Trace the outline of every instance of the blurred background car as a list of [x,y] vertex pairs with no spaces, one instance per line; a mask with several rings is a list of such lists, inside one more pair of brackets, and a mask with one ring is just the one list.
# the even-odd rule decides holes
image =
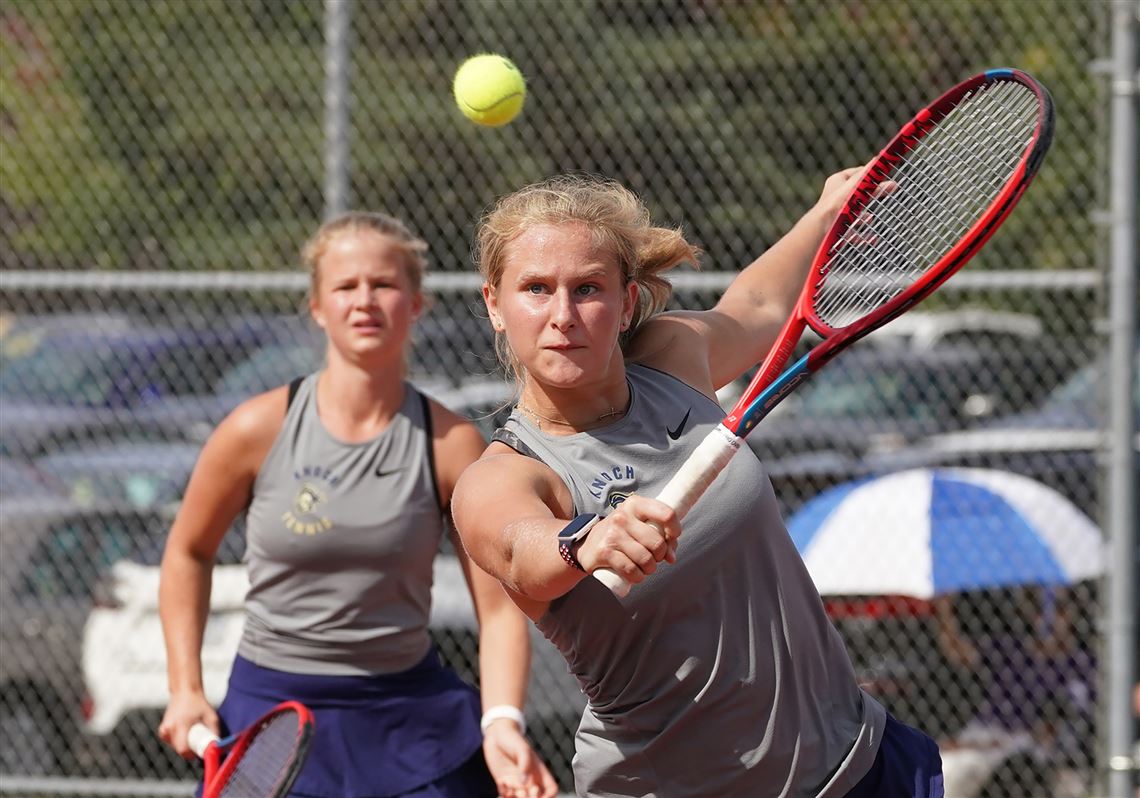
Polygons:
[[0,764],[28,763],[29,752],[35,752],[34,770],[39,776],[84,772],[90,761],[83,748],[79,730],[85,708],[80,668],[80,644],[85,619],[97,601],[96,590],[113,563],[162,539],[169,522],[163,507],[136,507],[95,495],[77,500],[64,482],[26,463],[4,459],[0,463],[0,639],[4,643],[0,664]]
[[[242,315],[215,323],[155,324],[125,315],[80,313],[10,318],[0,342],[0,406],[0,453],[26,459],[76,443],[146,435],[157,440],[201,439],[243,400],[318,369],[324,359],[324,335],[305,315]],[[429,311],[419,324],[408,350],[409,379],[426,390],[454,391],[472,377],[492,379],[496,370],[492,334],[485,320],[469,315],[462,317]]]
[[899,450],[931,435],[979,427],[992,419],[1033,407],[1065,375],[1044,339],[1015,339],[1000,347],[956,340],[918,349],[903,345],[861,342],[822,369],[781,404],[750,435],[747,442],[763,463],[787,512],[818,491],[866,471],[866,458]]
[[7,335],[0,375],[0,449],[9,456],[32,458],[52,448],[101,437],[110,438],[138,423],[135,411],[159,400],[188,396],[211,389],[229,367],[272,339],[275,329],[255,318],[218,323],[164,324],[119,320],[87,326],[67,317],[30,323],[26,330]]
[[[867,473],[880,473],[922,466],[951,466],[999,468],[1028,476],[1059,491],[1092,518],[1100,515],[1100,473],[1103,466],[1101,458],[1106,444],[1103,393],[1105,385],[1103,363],[1093,360],[1078,369],[1032,408],[993,419],[976,429],[951,432],[929,436],[900,451],[874,454],[863,465]],[[1140,346],[1134,354],[1135,381],[1132,390],[1135,429],[1140,429]],[[1135,468],[1137,487],[1140,491],[1140,461],[1138,457]],[[1140,454],[1140,436],[1139,432],[1133,442],[1133,449]]]

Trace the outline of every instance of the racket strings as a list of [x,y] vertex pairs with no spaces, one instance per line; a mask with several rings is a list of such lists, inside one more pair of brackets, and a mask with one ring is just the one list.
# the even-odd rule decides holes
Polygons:
[[218,794],[218,798],[267,798],[279,795],[298,755],[302,741],[298,715],[294,712],[282,712],[271,717],[258,730]]
[[847,326],[904,292],[953,248],[985,213],[1015,173],[1036,134],[1040,104],[1035,92],[1019,83],[1002,81],[984,86],[967,95],[928,131],[911,143],[908,151],[899,153],[887,179],[893,184],[873,196],[843,234],[837,238],[829,253],[826,274],[816,291],[812,305],[817,316],[833,330]]

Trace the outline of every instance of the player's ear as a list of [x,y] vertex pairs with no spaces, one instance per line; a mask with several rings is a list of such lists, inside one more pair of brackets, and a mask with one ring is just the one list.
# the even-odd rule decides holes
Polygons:
[[308,307],[310,316],[313,320],[320,328],[325,329],[325,318],[323,313],[319,306],[317,298],[311,293],[308,300]]
[[497,332],[503,332],[505,328],[503,324],[501,313],[499,312],[496,293],[493,287],[485,281],[482,286],[482,294],[488,316],[493,328]]
[[640,288],[638,283],[634,280],[629,280],[626,285],[623,300],[623,309],[621,326],[621,330],[624,331],[628,329],[631,323],[637,304]]

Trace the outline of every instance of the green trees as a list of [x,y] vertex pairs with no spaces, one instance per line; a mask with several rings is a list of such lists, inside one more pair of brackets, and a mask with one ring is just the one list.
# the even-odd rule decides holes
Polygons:
[[[493,196],[557,170],[583,170],[611,175],[635,187],[668,219],[684,226],[708,249],[712,268],[737,268],[774,240],[813,199],[828,172],[867,159],[910,113],[952,82],[984,68],[1008,65],[1029,69],[1051,88],[1058,103],[1057,142],[1032,193],[981,260],[981,268],[1085,268],[1091,266],[1096,237],[1087,220],[1099,186],[1095,123],[1103,100],[1085,65],[1101,50],[1102,5],[1071,0],[829,1],[607,0],[545,1],[357,0],[352,9],[352,185],[354,204],[403,214],[431,242],[438,269],[467,269],[471,227]],[[0,26],[0,250],[3,268],[287,269],[322,211],[324,8],[320,0],[22,0],[5,4]],[[521,119],[491,131],[467,123],[450,104],[450,75],[465,55],[483,50],[508,52],[527,75],[531,90]]]

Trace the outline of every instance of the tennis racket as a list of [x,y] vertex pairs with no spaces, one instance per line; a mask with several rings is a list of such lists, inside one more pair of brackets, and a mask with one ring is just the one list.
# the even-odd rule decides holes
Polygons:
[[205,768],[203,798],[285,798],[302,765],[310,743],[314,721],[309,709],[296,702],[285,702],[275,707],[242,732],[221,740],[202,724],[196,724],[189,730],[188,745],[203,760]]
[[[909,121],[869,165],[818,248],[798,303],[751,383],[723,421],[707,436],[657,497],[683,518],[739,449],[743,439],[779,402],[847,346],[910,309],[941,286],[976,253],[1004,221],[1034,177],[1052,140],[1054,107],[1048,91],[1027,73],[1012,69],[994,69],[972,77],[949,90]],[[824,340],[786,369],[786,363],[805,329],[810,326]],[[631,585],[613,571],[600,569],[593,574],[619,596],[627,595]]]

